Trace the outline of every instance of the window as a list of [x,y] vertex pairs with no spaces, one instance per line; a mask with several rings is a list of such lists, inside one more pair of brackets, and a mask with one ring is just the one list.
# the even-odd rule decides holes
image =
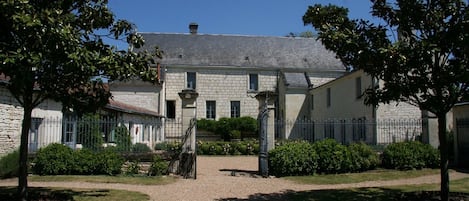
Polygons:
[[196,73],[194,72],[187,72],[186,81],[186,88],[189,89],[196,89]]
[[360,99],[362,95],[361,82],[361,77],[357,77],[355,81],[357,82],[355,83],[356,89],[356,99]]
[[206,118],[209,119],[215,119],[216,117],[216,102],[214,101],[206,101]]
[[326,99],[327,97],[326,104],[327,102],[327,107],[330,107],[331,105],[331,89],[329,88],[327,88],[327,95]]
[[175,119],[176,113],[176,106],[175,106],[176,104],[174,100],[167,100],[166,103],[166,117],[169,119]]
[[231,117],[234,118],[240,117],[240,101],[231,101]]
[[249,74],[249,90],[252,91],[258,91],[258,75],[256,74]]

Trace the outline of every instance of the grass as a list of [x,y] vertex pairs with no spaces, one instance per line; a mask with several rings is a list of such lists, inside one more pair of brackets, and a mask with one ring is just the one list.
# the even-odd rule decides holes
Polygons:
[[[413,201],[430,201],[439,200],[439,184],[433,184],[429,185],[396,186],[392,187],[368,188],[355,188],[345,189],[323,190],[297,191],[288,190],[280,193],[262,194],[255,194],[251,195],[246,199],[235,199],[238,201],[247,200],[277,200],[300,201],[334,201],[338,200],[357,201],[394,201],[398,200]],[[469,178],[449,182],[450,183],[450,188],[452,193],[450,193],[450,200],[465,201],[469,200]],[[219,200],[233,200],[233,197]]]
[[341,184],[356,183],[368,181],[382,181],[400,179],[410,178],[414,178],[422,176],[429,175],[439,174],[439,169],[430,169],[414,170],[404,171],[381,169],[359,173],[355,173],[337,174],[339,175],[331,174],[320,175],[306,176],[294,176],[284,177],[284,179],[290,180],[298,183],[305,184]]
[[[54,200],[62,200],[85,201],[112,201],[116,200],[123,201],[143,201],[149,200],[149,196],[143,193],[121,190],[95,189],[80,189],[74,188],[70,189],[60,188],[51,188],[29,187],[28,190],[29,200],[33,201]],[[15,200],[16,187],[0,187],[0,198],[3,200]]]
[[95,175],[91,176],[73,175],[68,175],[46,176],[42,176],[35,175],[27,177],[29,181],[50,182],[65,182],[69,181],[80,182],[105,183],[114,183],[146,185],[163,185],[172,183],[176,181],[176,179],[172,177],[164,176],[111,176]]

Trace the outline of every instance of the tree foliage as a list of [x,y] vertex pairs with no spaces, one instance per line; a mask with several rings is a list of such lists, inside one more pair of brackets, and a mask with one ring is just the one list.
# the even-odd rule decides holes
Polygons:
[[371,14],[381,20],[378,25],[366,20],[352,20],[347,17],[348,9],[332,5],[323,6],[318,4],[310,6],[303,17],[304,25],[311,24],[318,32],[318,37],[327,49],[334,51],[348,69],[362,69],[371,76],[382,81],[382,85],[367,90],[366,102],[370,104],[387,103],[394,101],[403,101],[419,107],[420,109],[432,112],[438,117],[441,158],[442,182],[442,200],[447,200],[449,188],[448,165],[448,150],[446,130],[446,113],[458,102],[469,99],[469,70],[468,66],[469,56],[469,10],[466,1],[458,0],[397,0],[393,1],[383,0],[372,0]]
[[[21,137],[20,154],[20,174],[19,183],[20,199],[25,200],[27,195],[26,191],[27,183],[26,177],[28,132],[31,122],[31,111],[47,98],[62,102],[65,108],[72,108],[79,113],[94,111],[107,103],[111,95],[104,82],[96,77],[104,77],[111,80],[125,80],[137,77],[145,81],[157,82],[156,72],[149,67],[155,57],[161,57],[161,53],[156,48],[154,53],[129,51],[134,48],[140,48],[144,42],[142,37],[137,33],[134,25],[128,21],[117,19],[107,6],[108,0],[5,0],[0,2],[0,74],[8,83],[7,88],[24,109],[24,113]],[[113,46],[104,43],[106,37],[119,40],[123,40],[129,44],[129,50],[118,50]]]

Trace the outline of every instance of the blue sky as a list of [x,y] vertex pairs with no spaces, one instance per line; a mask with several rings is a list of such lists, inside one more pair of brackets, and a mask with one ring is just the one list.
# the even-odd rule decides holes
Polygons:
[[371,4],[369,0],[135,0],[131,1],[127,0],[109,0],[109,6],[118,19],[125,19],[135,24],[140,32],[181,33],[188,33],[188,23],[195,22],[199,24],[199,34],[226,34],[249,35],[274,36],[284,36],[291,32],[296,33],[313,30],[311,26],[304,26],[302,18],[309,5],[320,4],[334,4],[347,7],[351,18],[361,18],[372,19],[370,13],[370,8]]

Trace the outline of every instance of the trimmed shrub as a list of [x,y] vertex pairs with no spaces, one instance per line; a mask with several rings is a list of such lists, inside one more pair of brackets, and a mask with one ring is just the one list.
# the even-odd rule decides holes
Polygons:
[[167,150],[167,146],[168,146],[166,142],[162,142],[160,143],[156,143],[154,149],[157,150]]
[[379,164],[379,158],[378,154],[374,151],[372,147],[363,143],[355,143],[348,146],[348,155],[350,163],[351,161],[351,166],[348,168],[350,172],[361,172],[363,171],[375,169]]
[[75,163],[73,150],[69,147],[65,145],[54,143],[38,150],[36,157],[33,161],[34,165],[32,169],[35,174],[44,175],[58,175],[69,174],[71,173]]
[[168,162],[163,160],[160,156],[156,155],[155,157],[154,155],[153,161],[150,166],[148,170],[148,175],[151,176],[155,176],[166,175],[168,172],[168,166],[169,166]]
[[0,178],[2,179],[16,177],[18,176],[19,166],[19,151],[17,150],[14,151],[0,158]]
[[206,142],[198,141],[197,144],[198,148],[197,149],[197,154],[202,155],[254,155],[258,154],[259,150],[259,143],[256,141],[247,141],[229,142],[219,141],[211,142],[213,141]]
[[318,167],[318,173],[339,173],[348,172],[351,165],[351,159],[348,159],[348,150],[346,146],[340,144],[333,139],[327,139],[320,141],[316,142],[312,145],[314,150],[315,150],[319,157],[318,162],[319,166]]
[[286,143],[279,146],[269,152],[269,156],[268,161],[269,171],[272,175],[279,176],[302,175],[311,175],[315,173],[318,167],[318,161],[319,157],[311,144],[306,142],[300,142],[298,143]]
[[121,173],[121,169],[123,165],[124,161],[124,158],[117,153],[115,149],[116,148],[109,147],[111,148],[105,148],[104,150],[97,153],[97,159],[98,163],[97,168],[98,166],[96,173],[99,174],[116,175]]
[[415,141],[410,142],[401,142],[392,144],[386,147],[383,153],[382,163],[383,167],[390,169],[406,170],[415,169],[430,168],[434,168],[438,167],[440,158],[438,150],[437,150],[430,146],[430,145]]
[[80,149],[82,150],[77,150],[73,153],[74,155],[74,162],[72,167],[71,174],[86,175],[90,175],[97,174],[97,170],[99,162],[97,159],[97,154],[91,150],[87,149]]
[[135,153],[145,153],[152,152],[151,148],[147,145],[143,143],[137,143],[132,146],[132,152]]

